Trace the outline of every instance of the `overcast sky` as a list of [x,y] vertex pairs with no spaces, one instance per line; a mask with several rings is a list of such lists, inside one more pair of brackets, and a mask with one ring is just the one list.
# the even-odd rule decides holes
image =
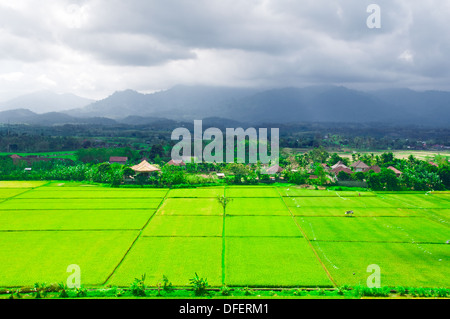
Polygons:
[[[450,1],[445,0],[88,0],[0,0],[0,100],[40,90],[51,90],[61,94],[67,92],[100,100],[117,90],[132,89],[142,92],[151,92],[169,88],[178,84],[190,84],[268,88],[287,86],[303,86],[319,84],[335,84],[367,90],[385,87],[407,87],[420,90],[431,89],[450,91]],[[373,3],[381,7],[381,29],[369,29],[366,24],[368,16],[367,7]]]

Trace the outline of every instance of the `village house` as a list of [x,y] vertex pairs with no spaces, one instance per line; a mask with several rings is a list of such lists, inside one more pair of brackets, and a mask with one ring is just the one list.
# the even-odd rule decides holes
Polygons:
[[394,167],[393,166],[389,166],[388,169],[393,170],[397,177],[400,177],[403,173]]
[[365,172],[369,167],[368,165],[363,162],[359,160],[351,165],[355,172]]
[[342,161],[339,161],[339,162],[332,166],[331,169],[333,170],[340,166],[348,168]]
[[127,165],[126,164],[128,160],[128,158],[126,157],[120,157],[112,156],[111,158],[110,156],[109,163],[111,164],[115,164],[115,163],[123,165]]
[[332,173],[336,174],[334,175],[336,176],[342,171],[351,175],[351,174],[355,173],[352,170],[344,165],[340,165],[342,166],[337,166],[336,168],[332,169]]
[[379,166],[375,165],[373,166],[371,166],[367,168],[364,172],[374,171],[372,172],[376,173],[380,173],[381,172],[381,168]]
[[261,174],[268,175],[274,175],[282,173],[285,170],[278,165],[274,165],[268,168],[264,168],[261,170]]
[[183,160],[173,160],[173,159],[169,161],[166,165],[171,166],[186,166],[186,165]]

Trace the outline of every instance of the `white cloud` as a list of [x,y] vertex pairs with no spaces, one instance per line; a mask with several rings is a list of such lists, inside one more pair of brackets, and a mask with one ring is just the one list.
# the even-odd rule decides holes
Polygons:
[[148,92],[166,88],[179,84],[196,84],[238,86],[300,86],[310,84],[342,84],[370,89],[376,86],[406,86],[425,89],[437,89],[448,88],[450,83],[450,35],[447,31],[450,4],[435,0],[378,0],[382,13],[382,29],[368,29],[366,25],[368,0],[331,1],[327,0],[228,0],[161,0],[43,0],[38,2],[30,0],[0,1],[0,66],[3,73],[0,77],[0,101],[3,96],[45,89],[69,92],[93,98],[101,98],[114,91],[130,88]]
[[398,58],[403,61],[409,63],[414,63],[414,57],[413,53],[409,50],[405,50],[402,54],[400,54]]

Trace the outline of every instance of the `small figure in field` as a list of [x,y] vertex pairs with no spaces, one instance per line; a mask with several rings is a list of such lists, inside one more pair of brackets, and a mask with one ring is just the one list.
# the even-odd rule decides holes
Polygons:
[[344,213],[348,216],[352,216],[354,212],[352,211],[347,211]]

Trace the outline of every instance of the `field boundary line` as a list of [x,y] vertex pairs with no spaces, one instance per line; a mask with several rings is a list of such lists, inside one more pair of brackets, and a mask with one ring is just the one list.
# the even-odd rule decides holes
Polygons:
[[[226,204],[223,208],[223,220],[222,239],[222,262],[221,260],[222,266],[222,286],[225,286],[225,282],[226,276],[225,278],[226,270],[225,260],[226,248],[225,226],[226,220]],[[223,191],[223,195],[225,199],[226,197],[226,188],[227,186],[225,184]]]
[[38,229],[32,230],[34,229],[30,229],[28,230],[0,230],[0,233],[9,233],[30,232],[129,232],[134,231],[132,232],[140,231],[140,229]]
[[448,220],[441,216],[433,212],[434,209],[424,209],[424,212],[420,212],[424,215],[419,217],[424,218],[435,224],[446,227],[450,227],[450,223]]
[[[10,197],[6,198],[1,201],[0,200],[0,204],[4,203],[10,200],[14,199],[19,196],[29,192],[39,187],[40,187],[42,186],[38,186],[36,187],[27,189],[26,191],[20,193]],[[45,184],[46,185],[49,183]]]
[[116,271],[122,264],[126,257],[132,249],[133,248],[135,244],[141,236],[143,232],[148,225],[152,219],[157,213],[165,201],[170,191],[170,189],[169,189],[155,211],[153,213],[144,225],[139,231],[139,232],[135,239],[127,250],[122,258],[117,265],[106,279],[102,285],[106,285],[108,281],[109,281]]
[[293,220],[303,235],[303,236],[312,250],[323,269],[334,286],[334,287],[338,287],[338,286],[334,279],[321,259],[311,242],[307,236],[306,232],[304,231],[296,219],[290,208],[287,204],[285,200],[277,187],[275,187],[275,188],[279,194],[290,213]]

